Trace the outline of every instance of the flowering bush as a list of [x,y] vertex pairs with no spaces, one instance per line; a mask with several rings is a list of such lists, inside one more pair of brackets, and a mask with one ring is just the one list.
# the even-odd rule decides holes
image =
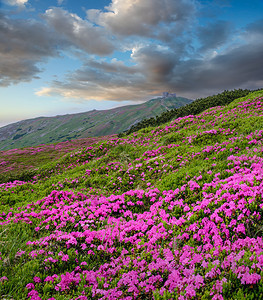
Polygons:
[[179,118],[170,123],[122,138],[116,137],[73,152],[42,169],[32,180],[7,182],[0,185],[1,194],[0,231],[0,290],[3,298],[24,299],[124,299],[263,299],[263,223],[262,219],[263,205],[263,163],[262,130],[263,103],[262,90],[246,97],[235,101],[228,106],[212,108],[196,116],[191,115]]

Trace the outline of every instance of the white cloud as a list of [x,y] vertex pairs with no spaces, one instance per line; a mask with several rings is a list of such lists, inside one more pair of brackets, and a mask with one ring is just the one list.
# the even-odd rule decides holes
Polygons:
[[[184,31],[191,20],[190,16],[193,16],[195,9],[195,3],[191,0],[143,0],[144,1],[138,0],[112,0],[111,4],[107,8],[106,12],[94,9],[90,10],[87,10],[87,18],[92,22],[94,22],[111,30],[115,34],[125,36],[130,36],[135,35],[139,36],[158,37],[166,38],[171,34],[175,34]],[[169,24],[169,28],[167,28],[166,24]]]
[[43,17],[46,21],[50,27],[57,31],[58,34],[62,36],[73,46],[86,52],[90,54],[96,54],[102,56],[110,54],[115,50],[115,46],[111,38],[106,31],[102,28],[94,25],[90,22],[81,18],[77,15],[69,12],[60,8],[51,8],[46,11]]
[[5,3],[12,6],[23,6],[29,1],[27,0],[4,0]]
[[34,93],[38,96],[47,96],[45,95],[51,96],[52,94],[52,89],[49,87],[44,87]]

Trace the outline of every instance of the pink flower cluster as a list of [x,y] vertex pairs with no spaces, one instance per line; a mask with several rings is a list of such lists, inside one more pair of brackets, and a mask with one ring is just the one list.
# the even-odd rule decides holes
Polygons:
[[[260,281],[263,268],[263,239],[255,234],[260,228],[263,204],[262,198],[263,190],[263,159],[258,157],[236,156],[231,155],[228,159],[231,168],[227,170],[229,177],[220,180],[220,175],[215,176],[211,183],[201,185],[192,179],[178,189],[160,192],[157,188],[142,190],[131,190],[119,195],[91,198],[82,194],[63,191],[53,191],[48,197],[28,205],[17,213],[11,212],[1,217],[3,225],[10,222],[19,222],[34,223],[39,220],[36,229],[41,231],[45,237],[26,243],[34,248],[27,255],[33,259],[42,256],[47,269],[61,261],[65,263],[73,259],[75,265],[72,272],[67,272],[59,276],[43,278],[44,282],[52,282],[56,291],[64,291],[80,284],[83,279],[86,286],[92,289],[93,296],[101,295],[103,299],[126,299],[124,295],[137,298],[141,293],[149,293],[158,290],[162,295],[166,290],[172,293],[176,291],[186,299],[194,298],[201,289],[206,288],[213,278],[214,284],[210,293],[215,297],[221,295],[223,283],[229,281],[229,269],[239,279],[241,284],[256,284]],[[104,255],[112,257],[108,263],[103,264],[96,270],[87,270],[88,261],[82,261],[79,266],[76,260],[77,252],[85,254],[88,260]],[[201,201],[189,202],[186,196],[190,191],[198,194]],[[58,249],[74,249],[73,258],[63,252],[50,252],[54,247]],[[112,287],[111,283],[116,277],[120,277],[116,287]],[[35,284],[29,283],[26,288],[33,290]],[[122,252],[118,253],[118,245],[122,245]],[[102,279],[103,285],[99,284]],[[31,291],[29,296],[33,297]]]
[[[262,98],[242,102],[228,112],[220,107],[209,110],[198,116],[189,116],[177,119],[168,125],[156,128],[147,135],[136,133],[125,139],[114,138],[104,143],[84,148],[74,153],[54,169],[54,173],[86,164],[93,160],[99,161],[110,153],[111,148],[119,146],[145,147],[133,162],[111,161],[106,164],[98,164],[93,168],[89,165],[78,178],[59,180],[53,187],[53,191],[47,196],[25,206],[0,214],[0,226],[7,226],[14,223],[29,224],[34,228],[34,237],[27,241],[27,246],[16,254],[17,262],[39,260],[44,274],[32,274],[32,279],[25,287],[28,291],[28,298],[32,300],[41,299],[44,290],[48,289],[54,294],[68,295],[73,291],[79,291],[77,299],[83,300],[92,299],[151,299],[161,297],[169,299],[200,299],[206,290],[211,300],[223,299],[227,289],[233,282],[236,288],[250,288],[257,289],[262,282],[263,266],[263,240],[262,236],[263,188],[262,129],[248,134],[240,134],[235,130],[222,126],[230,119],[240,115],[244,118],[263,115]],[[187,174],[180,184],[174,183],[170,190],[158,189],[157,184],[167,173],[176,175],[190,162],[204,159],[208,168],[192,177]],[[101,182],[109,185],[112,193],[107,192],[98,194],[91,187],[87,193],[74,191],[78,184],[89,178],[102,176]],[[174,132],[179,138],[173,143],[161,143],[163,137]],[[27,182],[16,182],[0,185],[3,192]],[[194,135],[185,136],[182,140],[179,133],[189,128],[198,129]],[[200,146],[198,153],[194,148],[205,139],[214,142]],[[240,142],[246,150],[246,154],[239,153],[241,148]],[[187,151],[179,151],[181,146],[187,147]],[[4,284],[8,278],[2,277],[0,281]],[[169,154],[170,149],[174,150],[172,158]],[[73,187],[70,191],[64,188],[68,186]],[[221,169],[217,167],[220,162],[223,166]],[[212,128],[220,123],[216,130]]]

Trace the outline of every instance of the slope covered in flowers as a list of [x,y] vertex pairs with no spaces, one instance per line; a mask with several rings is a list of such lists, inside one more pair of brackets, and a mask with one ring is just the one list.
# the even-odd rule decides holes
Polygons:
[[44,144],[37,146],[33,147],[29,147],[21,149],[13,149],[4,151],[0,151],[0,183],[5,182],[12,181],[16,178],[24,178],[33,173],[38,174],[37,169],[49,162],[53,160],[57,160],[65,154],[72,151],[77,148],[86,147],[102,140],[106,140],[114,136],[108,136],[106,137],[102,137],[86,138],[74,140],[52,144]]
[[28,181],[15,181],[1,184],[0,241],[0,292],[3,299],[127,299],[263,299],[263,223],[262,219],[263,205],[263,91],[259,91],[235,101],[226,107],[214,107],[197,116],[186,116],[156,128],[146,128],[125,138],[115,138],[89,146],[49,164]]

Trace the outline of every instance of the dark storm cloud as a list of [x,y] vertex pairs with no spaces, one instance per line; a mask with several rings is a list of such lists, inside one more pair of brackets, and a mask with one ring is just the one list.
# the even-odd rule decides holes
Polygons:
[[173,70],[178,62],[175,58],[174,53],[170,50],[161,46],[156,46],[152,45],[133,50],[132,59],[134,65],[130,66],[126,66],[122,61],[113,60],[110,62],[89,60],[83,67],[68,76],[66,82],[53,82],[51,89],[44,89],[38,92],[38,95],[52,95],[59,94],[68,97],[90,99],[94,99],[115,100],[119,101],[126,100],[146,100],[151,95],[155,96],[168,88],[171,80],[173,79]]
[[210,56],[202,56],[196,60],[194,57],[186,60],[174,55],[170,49],[165,49],[152,46],[143,47],[135,50],[132,56],[133,60],[136,64],[131,67],[125,66],[121,62],[99,63],[90,61],[86,66],[78,70],[68,77],[66,82],[54,82],[50,90],[42,91],[45,95],[58,94],[68,97],[73,97],[87,99],[122,100],[141,100],[149,98],[152,95],[160,95],[162,91],[174,91],[183,96],[194,98],[205,96],[220,92],[226,89],[233,89],[238,87],[249,88],[259,88],[263,86],[263,42],[260,40],[238,46],[234,48],[230,48],[223,53]]
[[[222,89],[233,89],[238,87],[249,88],[263,88],[263,59],[262,55],[263,51],[263,42],[257,42],[259,43],[247,44],[232,49],[222,54],[219,54],[209,59],[198,59],[200,60],[191,59],[186,62],[182,62],[178,67],[174,69],[174,73],[172,85],[176,91],[183,93],[188,96],[192,97],[195,95],[203,96],[222,91]],[[180,76],[175,77],[175,74],[180,74]]]
[[211,49],[215,49],[225,44],[231,36],[232,34],[232,29],[233,27],[230,22],[228,22],[220,20],[213,23],[209,23],[204,26],[199,27],[197,31],[197,36],[201,45],[200,50],[202,53],[206,51]]
[[160,46],[158,47],[153,45],[146,47],[142,48],[135,51],[132,57],[139,67],[141,73],[145,75],[145,78],[152,83],[161,84],[168,83],[170,79],[174,69],[175,65],[179,63],[176,53],[167,48]]
[[0,87],[6,87],[10,85],[11,84],[16,84],[20,82],[28,82],[32,80],[32,78],[36,78],[34,79],[40,78],[35,74],[37,74],[41,71],[35,65],[36,61],[29,60],[23,59],[8,59],[4,56],[0,54],[0,62],[1,60],[0,69]]
[[[94,10],[87,10],[88,21],[94,22],[112,34],[121,37],[122,47],[132,50],[130,62],[133,64],[128,66],[121,62],[115,60],[110,62],[89,60],[83,67],[67,76],[65,82],[53,82],[50,88],[45,88],[39,91],[38,94],[60,94],[64,96],[88,99],[119,100],[133,100],[143,99],[166,90],[175,91],[182,95],[194,98],[222,91],[222,89],[232,89],[240,86],[245,87],[260,86],[262,78],[262,73],[259,68],[262,64],[262,45],[258,36],[261,31],[261,22],[254,23],[238,32],[231,23],[216,19],[205,26],[198,23],[196,15],[197,7],[197,2],[188,0],[177,1],[169,0],[164,1],[150,0],[141,1],[137,0],[125,0],[121,1],[113,0],[106,11]],[[235,36],[239,36],[241,40],[233,42]]]
[[25,19],[14,19],[0,13],[0,86],[7,86],[11,84],[16,84],[20,82],[26,82],[30,81],[34,78],[38,78],[37,75],[42,71],[39,67],[39,63],[45,62],[51,57],[59,56],[61,51],[66,51],[70,49],[77,49],[86,53],[92,54],[105,55],[110,53],[114,50],[114,45],[100,28],[94,27],[88,22],[59,8],[55,8],[48,10],[44,16],[47,24],[38,21]]
[[257,20],[257,21],[250,24],[246,27],[246,31],[249,33],[258,33],[263,36],[263,19],[259,19],[261,20]]
[[22,19],[10,19],[2,15],[1,14],[0,19],[0,83],[1,86],[7,86],[12,83],[24,82],[29,81],[33,78],[41,71],[37,66],[37,63],[41,62],[51,56],[57,56],[58,54],[56,47],[58,40],[57,36],[43,24],[32,20],[30,21]]

